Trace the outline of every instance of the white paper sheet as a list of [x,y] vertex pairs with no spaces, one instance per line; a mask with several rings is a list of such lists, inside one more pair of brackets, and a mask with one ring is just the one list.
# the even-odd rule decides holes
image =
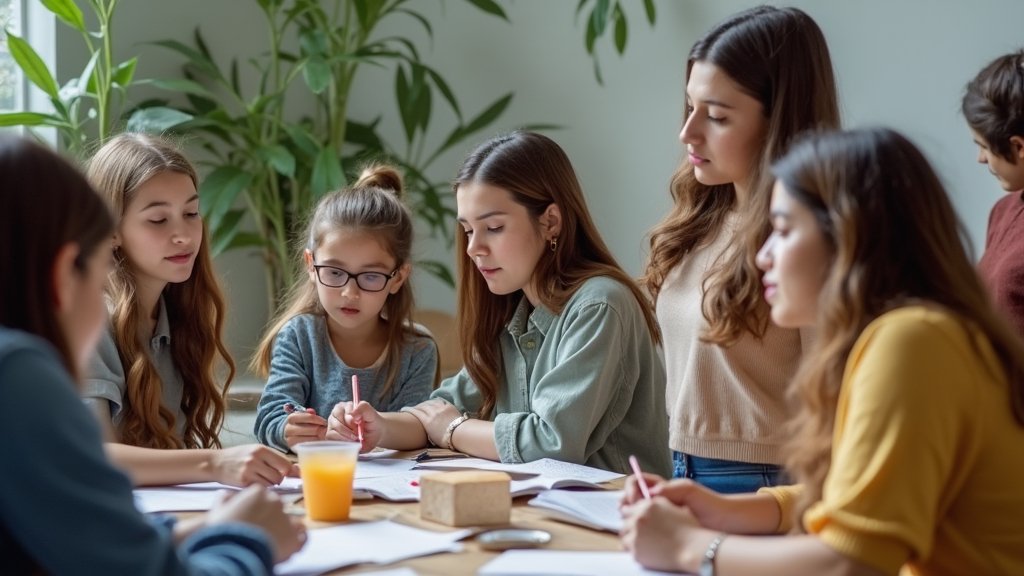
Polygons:
[[624,474],[602,470],[597,468],[546,458],[527,463],[517,464],[510,464],[475,458],[425,462],[418,465],[416,469],[450,470],[459,469],[476,469],[504,471],[516,475],[540,475],[561,480],[573,480],[597,484],[624,477]]
[[[133,491],[136,507],[144,513],[165,512],[208,511],[220,500],[222,491],[239,491],[241,488],[214,482],[205,482],[162,487],[150,487],[138,488]],[[286,502],[296,500],[301,493],[301,480],[297,478],[285,478],[281,485],[270,488],[281,495]]]
[[317,574],[342,567],[365,563],[390,563],[421,556],[444,552],[456,552],[461,550],[461,545],[457,541],[469,535],[471,530],[460,530],[452,532],[437,532],[420,529],[385,520],[370,522],[357,522],[326,528],[310,530],[306,544],[303,549],[275,568],[275,574],[282,576]]
[[549,515],[556,519],[596,529],[617,533],[621,531],[623,524],[619,506],[624,491],[585,491],[551,490],[542,493],[529,501],[529,505],[541,508]]
[[523,551],[507,551],[482,567],[478,573],[482,576],[511,576],[543,574],[549,576],[583,576],[604,575],[627,576],[667,576],[671,573],[643,569],[627,552],[585,552],[571,551],[525,550]]

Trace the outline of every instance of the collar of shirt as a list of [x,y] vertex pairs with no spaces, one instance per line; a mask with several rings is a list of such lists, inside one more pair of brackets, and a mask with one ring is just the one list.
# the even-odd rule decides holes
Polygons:
[[518,305],[511,319],[506,326],[506,330],[516,339],[530,331],[531,328],[535,328],[540,332],[542,337],[545,337],[549,329],[557,316],[543,306],[539,306],[531,310],[531,306],[527,298],[523,296]]
[[169,322],[166,303],[162,295],[158,303],[158,316],[154,334],[150,341],[151,349],[156,350],[169,344],[171,337]]

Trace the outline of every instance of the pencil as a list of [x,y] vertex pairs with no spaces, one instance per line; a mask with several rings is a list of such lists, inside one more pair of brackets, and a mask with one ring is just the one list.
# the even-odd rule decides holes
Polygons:
[[641,468],[635,455],[629,455],[629,461],[630,465],[633,470],[636,479],[641,492],[645,499],[650,500],[651,498],[651,493],[643,477]]
[[[357,406],[360,401],[358,379],[357,375],[353,374],[351,382],[352,388],[353,407]],[[359,441],[362,442],[363,440],[363,433],[362,429],[361,424],[357,424],[357,436]]]

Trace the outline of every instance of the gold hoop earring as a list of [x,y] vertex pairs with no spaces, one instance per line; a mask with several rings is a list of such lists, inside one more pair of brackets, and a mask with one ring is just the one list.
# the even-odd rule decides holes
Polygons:
[[557,250],[558,241],[557,237],[555,237],[550,240],[550,248],[551,252],[556,252]]

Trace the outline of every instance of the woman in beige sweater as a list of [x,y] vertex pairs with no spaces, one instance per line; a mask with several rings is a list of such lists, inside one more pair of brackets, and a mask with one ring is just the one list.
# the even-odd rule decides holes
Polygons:
[[679,137],[688,154],[670,183],[675,208],[652,232],[650,260],[643,281],[656,301],[658,319],[663,334],[667,376],[667,405],[676,477],[689,477],[720,492],[747,492],[777,482],[781,423],[785,421],[784,392],[797,367],[803,347],[803,335],[797,330],[779,328],[770,321],[762,294],[760,274],[755,265],[755,253],[769,233],[766,216],[772,182],[766,166],[783,154],[793,138],[805,130],[839,127],[839,112],[830,55],[821,30],[808,15],[796,8],[757,7],[737,14],[713,28],[692,47],[687,63],[685,121]]

